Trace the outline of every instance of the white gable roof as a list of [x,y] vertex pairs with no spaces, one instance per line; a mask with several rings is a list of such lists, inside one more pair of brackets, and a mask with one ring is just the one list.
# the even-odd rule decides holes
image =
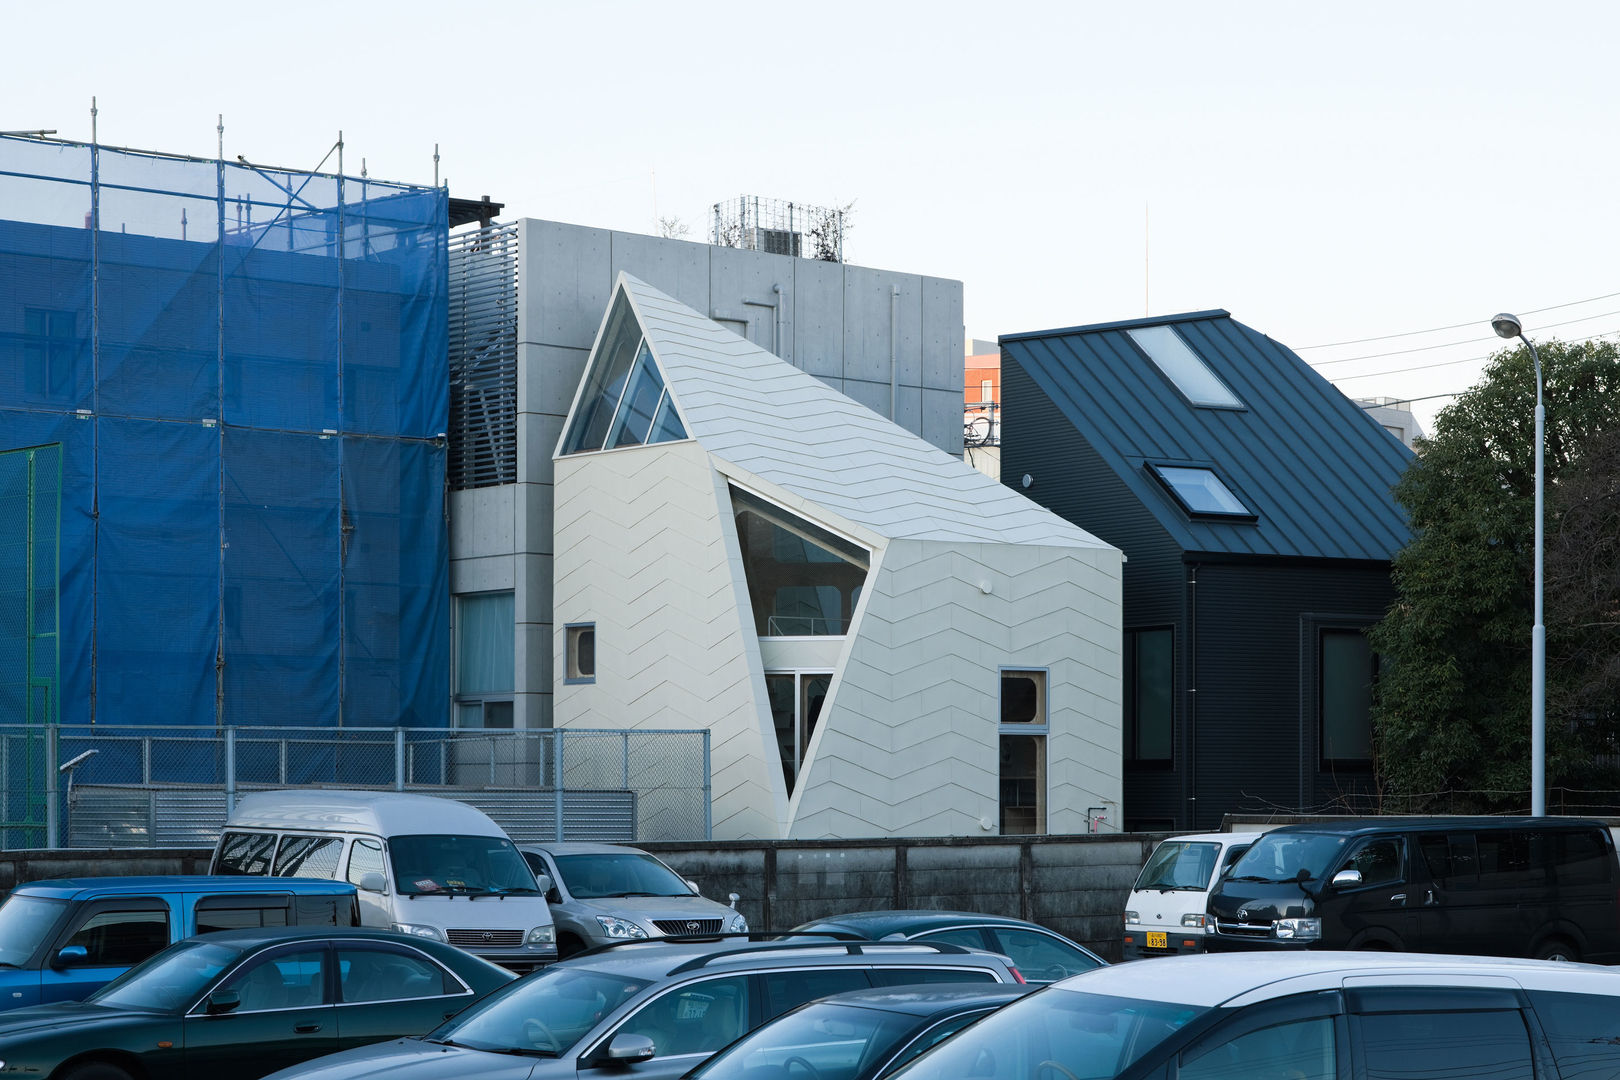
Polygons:
[[634,277],[622,272],[617,283],[630,299],[688,433],[711,454],[886,538],[1109,548],[1106,543],[775,356]]

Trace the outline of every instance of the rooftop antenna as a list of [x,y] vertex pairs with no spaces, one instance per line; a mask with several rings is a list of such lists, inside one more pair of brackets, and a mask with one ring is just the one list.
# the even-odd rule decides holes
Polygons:
[[440,187],[439,175],[440,153],[439,143],[435,143],[433,156],[434,166],[434,187]]

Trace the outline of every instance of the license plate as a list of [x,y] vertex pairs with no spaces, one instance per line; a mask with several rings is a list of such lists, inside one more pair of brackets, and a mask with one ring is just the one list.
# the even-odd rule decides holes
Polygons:
[[1168,947],[1167,938],[1167,932],[1150,932],[1145,933],[1147,948],[1163,949]]

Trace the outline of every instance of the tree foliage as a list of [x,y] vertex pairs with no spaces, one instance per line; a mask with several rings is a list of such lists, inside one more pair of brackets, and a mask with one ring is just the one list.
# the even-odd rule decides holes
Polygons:
[[[1396,601],[1370,637],[1383,662],[1374,709],[1377,766],[1384,793],[1398,809],[1466,812],[1524,808],[1528,805],[1530,660],[1533,613],[1534,433],[1535,380],[1530,352],[1522,346],[1493,355],[1480,383],[1443,411],[1394,493],[1409,515],[1415,538],[1393,561]],[[1620,349],[1607,342],[1541,344],[1545,411],[1545,623],[1547,630],[1547,788],[1620,790],[1613,767],[1599,759],[1616,741],[1620,685]]]

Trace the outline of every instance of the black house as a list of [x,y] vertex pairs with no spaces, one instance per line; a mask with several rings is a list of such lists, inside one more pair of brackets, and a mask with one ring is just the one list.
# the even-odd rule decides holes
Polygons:
[[1370,697],[1377,664],[1362,631],[1381,618],[1392,598],[1390,559],[1410,537],[1405,515],[1390,493],[1412,453],[1290,350],[1218,310],[1001,337],[1003,428],[1001,480],[1125,552],[1122,727],[1126,829],[1215,829],[1226,811],[1365,808],[1372,787]]

